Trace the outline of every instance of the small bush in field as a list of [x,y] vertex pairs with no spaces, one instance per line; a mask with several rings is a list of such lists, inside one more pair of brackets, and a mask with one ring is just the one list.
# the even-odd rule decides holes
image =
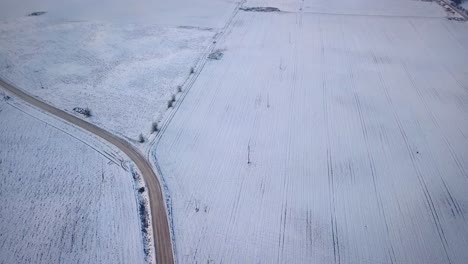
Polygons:
[[74,111],[85,116],[85,117],[89,117],[93,115],[92,114],[91,110],[88,107],[84,108],[77,107],[73,108],[73,110]]
[[159,127],[157,122],[153,122],[152,125],[151,129],[152,133],[157,132],[159,131]]
[[138,142],[141,143],[145,142],[145,139],[142,133],[141,132],[138,138]]
[[83,113],[86,117],[90,117],[92,114],[90,109],[89,108],[85,108],[84,113]]
[[168,108],[174,107],[173,106],[176,99],[175,95],[173,95],[175,94],[171,95],[171,98],[168,102]]

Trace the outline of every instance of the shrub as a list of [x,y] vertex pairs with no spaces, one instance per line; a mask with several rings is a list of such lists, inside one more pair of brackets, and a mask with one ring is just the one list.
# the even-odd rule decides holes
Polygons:
[[145,142],[145,139],[142,133],[141,132],[138,138],[138,142],[141,143]]
[[223,56],[223,52],[220,50],[216,50],[214,51],[210,54],[209,54],[208,58],[212,60],[220,60]]
[[173,94],[172,93],[171,98],[168,102],[168,108],[171,108],[173,105],[176,99],[175,95]]
[[152,125],[151,129],[151,133],[157,132],[159,131],[159,127],[157,122],[153,122]]
[[30,16],[40,16],[46,14],[46,12],[44,11],[40,11],[36,12],[33,12],[27,15]]
[[88,117],[92,116],[91,110],[89,108],[85,108],[83,112],[83,116],[84,114],[87,118]]
[[88,108],[75,107],[74,109],[73,107],[73,111],[74,111],[85,116],[85,117],[89,117],[92,116],[92,113],[90,109]]

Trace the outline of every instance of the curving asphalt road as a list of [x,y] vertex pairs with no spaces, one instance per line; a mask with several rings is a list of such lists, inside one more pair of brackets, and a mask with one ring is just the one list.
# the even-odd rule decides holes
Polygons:
[[110,143],[125,153],[136,165],[144,178],[149,197],[152,220],[153,234],[153,239],[155,246],[156,259],[158,264],[170,264],[174,263],[174,257],[171,237],[164,197],[158,178],[152,168],[150,164],[139,151],[126,141],[92,124],[39,100],[24,92],[20,89],[5,81],[0,78],[0,86],[14,95],[30,104],[43,110],[74,125],[86,130],[103,139]]

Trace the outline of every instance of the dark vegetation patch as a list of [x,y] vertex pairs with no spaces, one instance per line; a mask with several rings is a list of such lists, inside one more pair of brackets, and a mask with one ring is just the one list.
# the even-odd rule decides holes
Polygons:
[[210,27],[206,27],[190,26],[178,26],[178,28],[185,29],[194,29],[207,31],[211,31],[214,29]]
[[465,21],[465,19],[461,17],[448,17],[447,19],[452,21],[456,21],[463,22]]
[[159,132],[159,126],[157,122],[153,122],[151,128],[151,133]]
[[[149,215],[145,205],[143,201],[140,201],[139,204],[139,212],[141,223],[141,230],[143,233],[144,237],[147,237],[148,235],[149,219]],[[144,249],[145,256],[149,256],[149,248],[145,246]]]
[[176,100],[176,98],[174,94],[173,94],[168,102],[168,103],[167,107],[169,108],[173,107]]
[[240,10],[250,12],[280,12],[281,10],[275,7],[241,7]]
[[[148,209],[148,204],[145,203],[142,193],[146,190],[143,186],[136,189],[137,190],[138,212],[141,224],[141,229],[144,247],[144,249],[145,259],[148,260],[150,255],[149,244],[149,235],[148,230],[150,222],[149,210]],[[133,178],[135,181],[135,183],[138,183],[140,179],[140,175],[135,171],[132,168],[132,174]]]
[[140,143],[144,143],[145,142],[145,138],[141,132],[138,137],[138,142]]
[[85,116],[85,117],[89,117],[92,116],[91,110],[88,108],[75,107],[74,109],[73,107],[73,111],[74,111]]
[[36,11],[38,12],[33,12],[27,15],[30,16],[39,16],[43,15],[47,13],[46,11]]
[[220,50],[216,50],[214,51],[210,54],[209,54],[208,58],[212,60],[220,60],[223,56],[224,55],[222,51]]

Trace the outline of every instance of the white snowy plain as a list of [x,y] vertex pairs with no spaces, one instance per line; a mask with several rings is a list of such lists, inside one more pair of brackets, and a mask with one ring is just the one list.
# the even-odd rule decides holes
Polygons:
[[153,25],[122,24],[124,25],[90,22],[58,22],[39,17],[27,17],[11,22],[0,23],[0,75],[14,84],[32,94],[60,108],[72,113],[74,107],[89,108],[93,112],[90,121],[110,131],[135,140],[140,133],[149,134],[152,122],[156,122],[167,109],[167,103],[172,93],[176,93],[177,86],[183,83],[200,54],[209,43],[214,31]]
[[[151,133],[153,123],[161,121],[168,106],[168,101],[189,76],[191,69],[198,61],[219,29],[223,27],[235,6],[235,2],[225,1],[202,0],[196,5],[189,5],[186,0],[168,1],[158,1],[135,4],[128,0],[79,3],[53,0],[40,2],[25,0],[20,1],[0,0],[1,9],[0,16],[0,76],[33,95],[71,113],[75,107],[89,108],[93,114],[89,121],[133,141],[137,139],[140,133],[147,136]],[[34,11],[47,11],[45,15],[29,17],[25,15]]]
[[[212,41],[212,37],[222,28],[234,9],[236,2],[203,0],[188,8],[186,0],[147,2],[132,10],[128,6],[135,7],[133,1],[72,2],[68,1],[20,1],[0,0],[0,76],[37,97],[69,112],[75,107],[90,108],[93,115],[87,120],[132,141],[141,132],[149,134],[151,124],[163,117],[169,99],[190,74],[192,68]],[[137,204],[135,189],[142,184],[132,182],[132,175],[118,167],[125,160],[101,142],[23,104],[18,104],[16,109],[2,101],[0,119],[0,170],[2,182],[0,196],[2,203],[0,210],[0,263],[145,263],[144,247]],[[32,11],[48,11],[42,16],[25,17]],[[68,128],[65,134],[49,126],[56,123],[60,129]],[[119,165],[112,165],[99,152]],[[47,120],[48,125],[35,119]]]
[[146,263],[139,215],[132,174],[121,167],[122,158],[110,148],[74,128],[11,99],[6,102],[0,93],[0,260],[1,264],[23,263]]
[[[314,8],[320,1],[290,1],[286,6],[308,7],[307,13],[291,7],[287,13],[238,12],[226,36],[217,46],[224,51],[224,58],[207,62],[152,154],[158,162],[172,199],[172,216],[178,263],[360,263],[463,264],[468,260],[468,82],[468,24],[448,21],[440,7],[432,3],[411,1],[331,1],[341,10]],[[261,1],[261,5],[284,8],[285,1]],[[372,15],[379,3],[387,7]],[[258,1],[248,1],[244,6],[260,5]],[[322,1],[321,7],[329,5],[330,1]]]

